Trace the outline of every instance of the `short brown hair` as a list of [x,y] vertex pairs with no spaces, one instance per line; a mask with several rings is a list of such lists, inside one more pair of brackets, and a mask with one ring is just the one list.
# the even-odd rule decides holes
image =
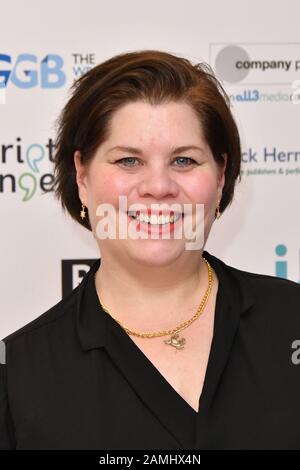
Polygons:
[[82,156],[82,163],[86,164],[92,159],[98,147],[108,138],[110,121],[114,113],[123,105],[129,102],[143,101],[153,105],[175,101],[182,101],[191,105],[199,117],[204,136],[213,154],[215,161],[221,166],[224,162],[222,154],[226,152],[228,156],[225,174],[225,183],[220,204],[220,213],[232,202],[236,178],[240,177],[241,153],[239,133],[230,109],[230,101],[225,91],[208,64],[204,63],[193,64],[188,60],[163,51],[151,50],[142,50],[117,55],[96,66],[75,81],[71,89],[72,95],[59,116],[54,165],[54,188],[55,194],[61,202],[63,209],[68,211],[72,217],[87,229],[92,230],[88,218],[82,220],[80,216],[81,202],[79,198],[74,160],[74,151],[79,150]]

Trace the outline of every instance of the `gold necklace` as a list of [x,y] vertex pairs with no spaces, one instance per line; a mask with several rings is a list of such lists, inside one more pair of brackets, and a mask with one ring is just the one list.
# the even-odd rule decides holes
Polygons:
[[116,319],[106,307],[102,303],[100,299],[101,306],[105,312],[109,314],[126,332],[127,334],[137,336],[137,337],[148,338],[160,337],[162,336],[171,335],[169,339],[164,341],[165,344],[170,345],[178,349],[183,349],[186,343],[186,339],[182,337],[179,337],[179,331],[185,329],[199,317],[203,311],[208,299],[211,292],[213,281],[213,274],[211,266],[207,260],[203,257],[208,269],[208,287],[196,312],[192,318],[182,323],[173,329],[169,330],[165,330],[160,332],[148,333],[141,333],[131,330],[123,325],[120,321]]

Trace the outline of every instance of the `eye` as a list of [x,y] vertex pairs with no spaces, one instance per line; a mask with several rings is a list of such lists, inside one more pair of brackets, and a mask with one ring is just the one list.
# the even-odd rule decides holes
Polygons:
[[[130,162],[131,160],[131,164],[133,160],[136,160],[137,162],[137,158],[135,157],[125,157],[121,159],[116,162],[117,163],[124,164],[124,166],[129,166],[131,167],[135,165],[131,165]],[[128,163],[129,160],[129,165],[125,164],[125,160]]]
[[181,161],[181,163],[183,163],[183,165],[181,164],[175,166],[183,167],[186,166],[191,166],[189,165],[184,165],[185,162],[189,161],[191,164],[195,163],[196,165],[196,161],[193,159],[189,157],[175,157],[177,158],[173,161]]
[[[184,167],[190,166],[197,163],[195,160],[189,157],[176,157],[174,161],[178,161],[180,162],[179,165],[175,165],[175,166]],[[135,157],[124,157],[124,158],[117,160],[116,163],[123,165],[127,167],[132,167],[137,165],[134,165],[134,162],[139,160]]]

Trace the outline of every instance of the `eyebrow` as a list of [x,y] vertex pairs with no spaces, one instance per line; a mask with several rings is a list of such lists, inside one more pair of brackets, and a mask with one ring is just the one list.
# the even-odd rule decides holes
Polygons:
[[[119,150],[136,154],[141,155],[144,153],[141,149],[129,146],[116,146],[108,150],[108,152],[111,152],[115,150]],[[202,152],[205,150],[204,149],[198,146],[192,145],[188,145],[186,146],[182,146],[172,149],[171,154],[174,154],[184,152],[190,150],[197,150]]]

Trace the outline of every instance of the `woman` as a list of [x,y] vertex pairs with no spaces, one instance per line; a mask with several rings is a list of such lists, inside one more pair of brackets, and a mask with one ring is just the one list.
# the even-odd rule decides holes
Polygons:
[[[240,173],[241,151],[238,133],[225,92],[208,67],[165,52],[147,50],[118,55],[95,67],[75,83],[71,97],[60,116],[55,161],[55,193],[72,217],[94,234],[101,256],[71,294],[38,318],[5,339],[7,361],[1,368],[0,448],[28,449],[255,449],[300,448],[299,423],[300,370],[293,361],[293,343],[300,335],[300,286],[294,282],[235,269],[203,250],[213,223],[232,201],[235,185]],[[120,237],[120,229],[126,229],[126,237]],[[105,223],[112,229],[106,237]]]

